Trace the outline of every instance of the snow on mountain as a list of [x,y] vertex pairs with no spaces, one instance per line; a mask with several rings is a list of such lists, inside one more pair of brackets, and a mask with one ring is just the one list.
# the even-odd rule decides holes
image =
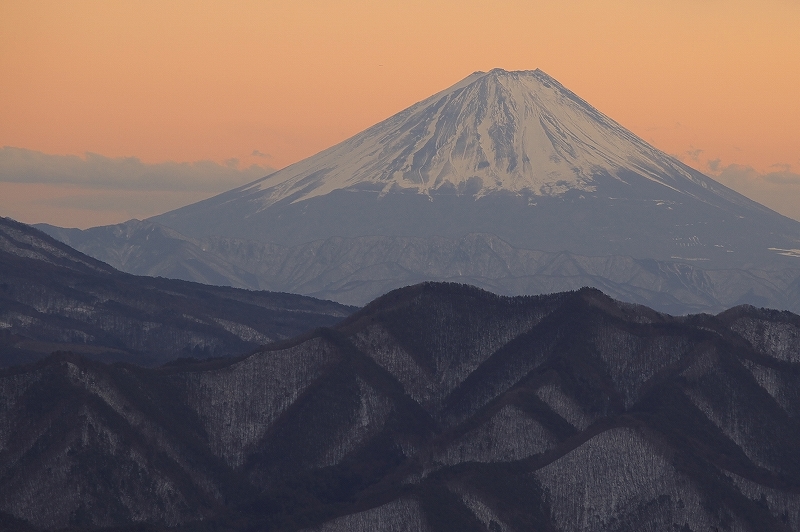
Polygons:
[[541,70],[512,72],[496,69],[487,73],[476,72],[455,85],[318,154],[238,189],[241,194],[258,196],[264,208],[287,198],[297,202],[344,189],[379,189],[382,195],[391,192],[414,192],[422,194],[467,194],[479,197],[502,190],[530,196],[557,196],[574,189],[590,192],[597,190],[596,175],[605,174],[625,181],[625,171],[644,177],[673,190],[684,191],[683,180],[722,192],[723,188],[652,147],[581,99]]

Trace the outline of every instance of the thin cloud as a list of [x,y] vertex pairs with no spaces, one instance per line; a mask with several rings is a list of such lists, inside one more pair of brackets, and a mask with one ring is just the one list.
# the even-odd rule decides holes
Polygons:
[[764,180],[772,183],[779,184],[796,185],[800,185],[800,174],[784,171],[786,172],[774,172],[763,175]]
[[775,168],[780,172],[790,172],[792,167],[792,165],[785,163],[779,163],[771,165],[771,168]]
[[691,149],[686,152],[686,153],[692,160],[697,161],[698,161],[700,156],[703,152],[705,150],[699,149]]
[[170,162],[147,164],[135,157],[114,158],[88,153],[83,157],[71,155],[51,155],[36,151],[6,146],[0,150],[0,182],[61,185],[78,185],[85,188],[136,191],[172,191],[218,193],[251,182],[275,171],[267,166],[254,165],[243,169],[238,169],[239,159],[232,158],[221,164],[212,161]]
[[786,164],[771,165],[774,169],[779,167],[780,171],[761,173],[749,166],[734,164],[722,166],[718,160],[708,162],[709,169],[719,171],[713,176],[716,180],[742,194],[786,216],[800,220],[800,174],[791,171],[793,166]]

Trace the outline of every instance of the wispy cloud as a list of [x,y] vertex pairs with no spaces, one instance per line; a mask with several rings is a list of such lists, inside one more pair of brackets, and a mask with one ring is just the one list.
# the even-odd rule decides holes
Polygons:
[[252,150],[254,151],[251,153],[251,157],[252,156],[271,159],[273,156],[267,153],[264,153],[258,150]]
[[[730,163],[711,151],[690,144],[686,150],[673,154],[678,159],[704,173],[728,187],[761,204],[786,216],[800,221],[800,174],[793,170],[800,167],[800,158],[795,165],[784,162],[775,163],[759,171],[749,165]],[[742,151],[734,146],[728,146],[732,151]]]
[[210,161],[202,161],[187,163],[168,162],[149,165],[134,157],[111,158],[95,154],[76,156],[52,155],[20,148],[5,147],[0,150],[0,215],[14,218],[27,223],[45,222],[66,227],[87,227],[121,222],[133,218],[147,218],[201,200],[260,178],[274,171],[271,167],[255,165],[240,170],[238,158],[231,158],[221,164]]
[[707,163],[709,169],[716,180],[744,195],[786,216],[800,220],[800,174],[792,171],[792,166],[788,164],[776,164],[771,166],[777,171],[761,173],[749,166],[734,164],[723,166],[719,160],[712,160]]
[[700,149],[692,148],[691,149],[686,151],[686,154],[694,161],[698,161],[700,157],[704,150]]
[[147,164],[135,157],[115,158],[89,153],[82,157],[70,155],[51,155],[36,151],[12,147],[5,147],[0,150],[0,183],[36,183],[60,185],[70,184],[88,188],[139,191],[177,191],[218,193],[255,180],[275,171],[267,166],[254,165],[240,170],[238,159],[232,158],[221,164],[212,161],[170,162]]

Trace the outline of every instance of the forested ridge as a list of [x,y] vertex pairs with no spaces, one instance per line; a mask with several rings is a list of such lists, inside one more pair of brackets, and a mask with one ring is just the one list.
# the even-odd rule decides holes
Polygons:
[[463,285],[429,283],[392,291],[332,328],[322,328],[235,359],[180,363],[149,369],[124,364],[108,365],[63,352],[32,365],[6,369],[0,376],[2,441],[0,445],[1,511],[36,528],[113,529],[137,524],[137,530],[572,530],[798,530],[800,526],[800,316],[742,306],[718,315],[673,317],[639,306],[621,303],[590,289],[544,296],[505,298]]

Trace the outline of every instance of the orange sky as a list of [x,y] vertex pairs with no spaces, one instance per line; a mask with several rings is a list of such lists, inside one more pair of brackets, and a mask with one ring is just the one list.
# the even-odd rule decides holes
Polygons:
[[476,70],[541,68],[592,104],[658,147],[707,172],[707,161],[719,159],[722,167],[736,163],[765,174],[780,165],[800,174],[800,2],[793,0],[692,0],[426,1],[143,1],[1,1],[0,9],[0,144],[53,154],[97,153],[109,157],[135,156],[148,163],[239,159],[239,166],[284,166],[325,148],[450,85]]

